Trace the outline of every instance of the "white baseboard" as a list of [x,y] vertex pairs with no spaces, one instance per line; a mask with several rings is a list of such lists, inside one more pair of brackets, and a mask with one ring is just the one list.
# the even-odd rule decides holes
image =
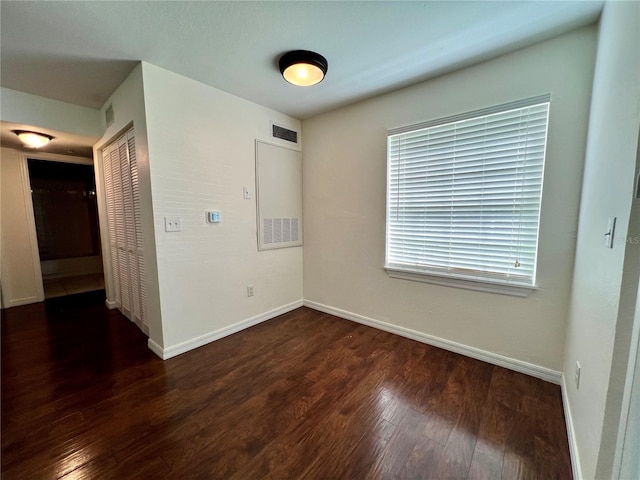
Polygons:
[[574,427],[567,390],[566,381],[566,377],[562,373],[561,384],[560,383],[561,389],[565,420],[571,460],[573,475],[574,480],[582,480],[583,476],[582,475],[579,458],[579,454],[577,446]]
[[111,301],[108,299],[106,299],[105,302],[106,307],[111,310],[116,309],[117,307],[117,305],[115,301]]
[[165,361],[166,360],[209,343],[224,337],[231,335],[240,331],[258,324],[275,317],[291,311],[303,306],[303,301],[300,300],[284,305],[250,318],[244,320],[175,345],[163,348],[151,339],[148,340],[148,348]]
[[10,300],[5,304],[3,308],[9,308],[26,305],[40,302],[44,301],[44,297],[34,296],[32,297],[26,297],[15,299]]
[[150,338],[148,340],[148,348],[159,357],[162,359],[166,359],[164,357],[163,347],[162,347],[155,342]]
[[378,329],[395,334],[479,360],[515,371],[560,385],[562,377],[561,372],[491,352],[441,338],[367,317],[357,314],[304,299],[304,306]]

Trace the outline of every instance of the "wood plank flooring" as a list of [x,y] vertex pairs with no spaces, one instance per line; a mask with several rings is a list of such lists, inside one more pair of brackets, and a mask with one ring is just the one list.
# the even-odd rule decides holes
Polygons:
[[105,478],[181,479],[185,478],[220,479],[568,479],[572,478],[559,386],[315,311],[303,308],[164,362],[147,349],[145,336],[118,312],[106,310],[96,295],[14,308],[2,311],[2,479]]

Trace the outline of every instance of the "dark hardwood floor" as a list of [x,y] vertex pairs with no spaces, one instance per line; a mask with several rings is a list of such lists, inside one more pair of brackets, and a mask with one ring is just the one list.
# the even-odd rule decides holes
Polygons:
[[313,479],[501,479],[571,479],[571,469],[559,387],[540,380],[315,311],[303,308],[164,362],[147,349],[146,338],[135,326],[115,311],[108,311],[95,295],[10,309],[2,312],[2,479],[92,478]]

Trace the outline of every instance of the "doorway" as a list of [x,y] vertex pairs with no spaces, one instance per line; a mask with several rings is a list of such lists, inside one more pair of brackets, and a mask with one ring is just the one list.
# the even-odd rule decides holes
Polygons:
[[30,183],[45,299],[99,290],[104,290],[104,285],[94,170],[93,165],[28,158],[28,171]]

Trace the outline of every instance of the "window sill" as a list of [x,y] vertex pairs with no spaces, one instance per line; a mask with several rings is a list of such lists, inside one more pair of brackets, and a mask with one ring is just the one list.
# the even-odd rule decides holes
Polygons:
[[458,288],[519,297],[527,297],[531,291],[539,289],[537,286],[531,286],[502,282],[498,280],[493,281],[486,279],[466,278],[462,276],[454,276],[385,266],[385,270],[390,277],[395,278]]

